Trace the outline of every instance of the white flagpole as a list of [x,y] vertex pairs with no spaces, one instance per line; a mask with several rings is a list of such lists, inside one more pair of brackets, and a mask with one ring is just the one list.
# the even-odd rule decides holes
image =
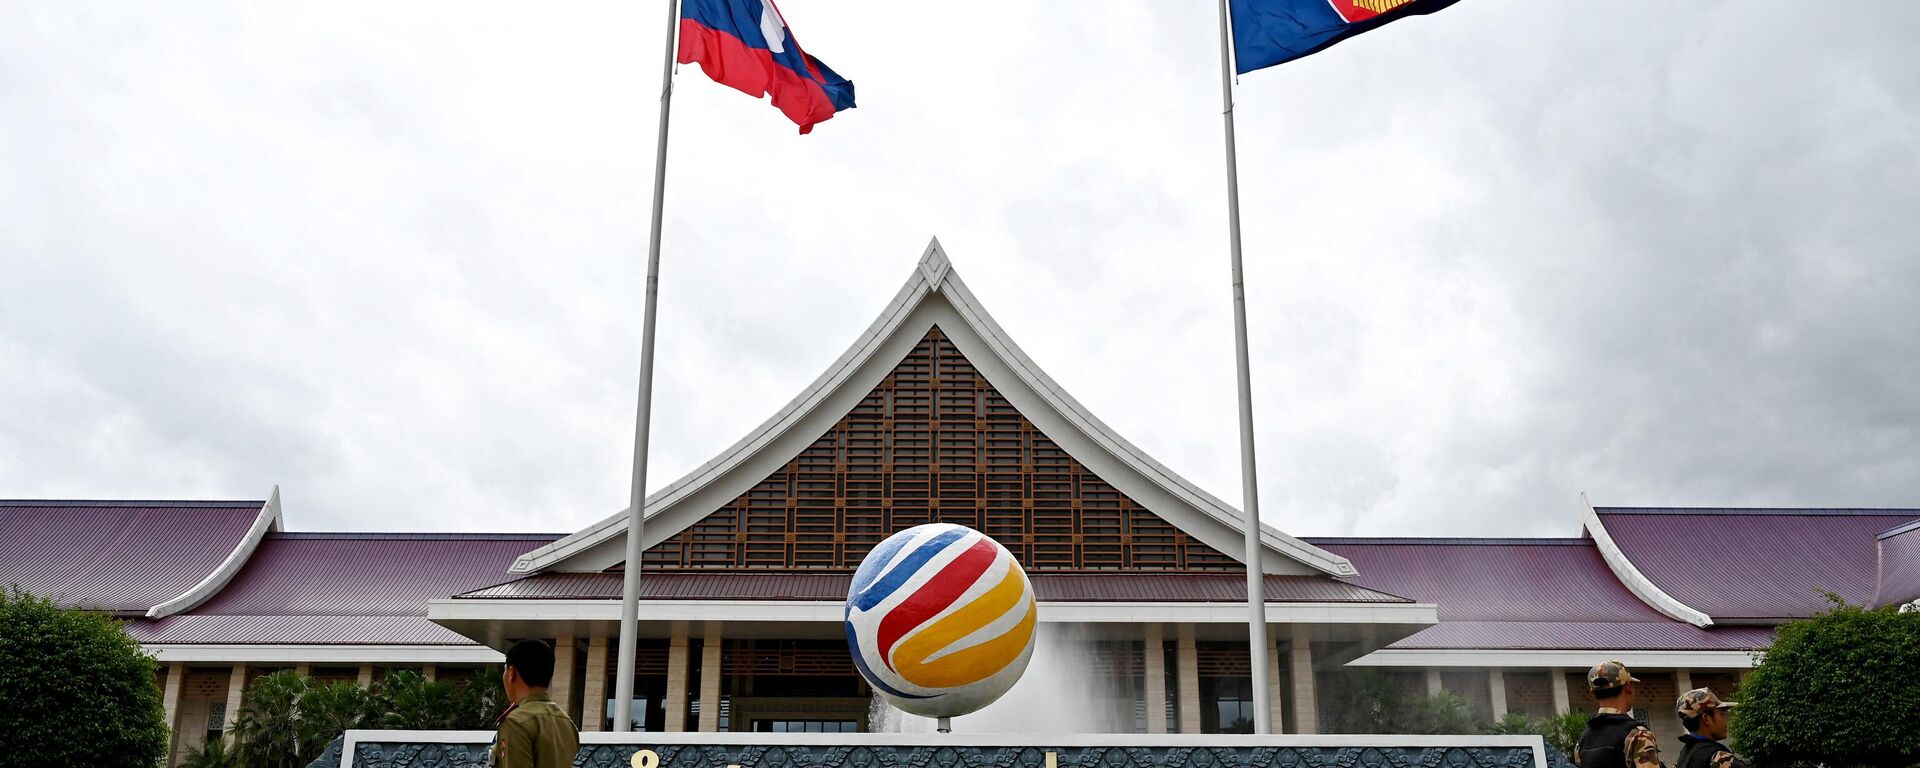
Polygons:
[[[667,14],[647,270],[633,458],[629,505],[613,720],[614,732],[632,731],[631,715],[636,655],[639,583],[642,560],[645,500],[651,411],[663,203],[673,81],[680,14],[677,0],[666,0]],[[599,702],[588,702],[589,709],[582,715],[598,716]]]
[[1267,683],[1270,660],[1267,655],[1267,628],[1264,606],[1261,533],[1251,393],[1249,350],[1245,304],[1235,137],[1231,18],[1228,0],[1218,0],[1222,94],[1234,320],[1235,326],[1245,548],[1249,626],[1249,645],[1255,734],[1271,733],[1271,702]]

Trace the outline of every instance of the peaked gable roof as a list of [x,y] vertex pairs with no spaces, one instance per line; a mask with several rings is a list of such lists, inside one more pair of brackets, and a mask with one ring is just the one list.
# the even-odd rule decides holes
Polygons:
[[[849,411],[936,325],[1011,404],[1076,460],[1147,509],[1210,547],[1236,557],[1244,551],[1240,512],[1149,457],[1087,411],[1016,346],[961,281],[937,240],[930,243],[912,276],[869,329],[809,387],[768,420],[718,456],[648,498],[643,547],[650,548],[715,511],[790,460]],[[627,515],[624,509],[568,537],[521,555],[512,568],[516,572],[603,570],[622,563]],[[1264,573],[1353,575],[1356,571],[1346,559],[1263,525]]]

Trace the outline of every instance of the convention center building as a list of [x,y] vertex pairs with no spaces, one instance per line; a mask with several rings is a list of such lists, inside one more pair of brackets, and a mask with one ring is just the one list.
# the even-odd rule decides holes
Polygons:
[[[976,527],[1008,547],[1026,568],[1039,599],[1040,639],[1071,637],[1076,673],[1089,681],[1092,727],[1112,732],[1205,733],[1248,729],[1252,711],[1241,513],[1140,451],[1085,409],[1021,351],[970,293],[935,242],[877,321],[807,389],[735,445],[647,499],[634,724],[648,731],[854,731],[872,728],[873,698],[851,663],[841,622],[852,569],[886,535],[917,524],[942,521]],[[1276,733],[1319,733],[1329,698],[1355,668],[1377,668],[1410,697],[1451,691],[1487,720],[1512,712],[1538,716],[1588,709],[1583,670],[1600,659],[1622,659],[1643,681],[1642,701],[1663,744],[1679,732],[1659,704],[1696,685],[1729,692],[1770,642],[1775,625],[1826,609],[1829,592],[1855,605],[1900,605],[1920,598],[1920,510],[1619,508],[1545,499],[1539,514],[1566,518],[1566,538],[1301,538],[1267,527],[1262,532],[1267,647]],[[609,729],[627,514],[622,510],[570,535],[299,532],[275,489],[264,501],[0,501],[0,581],[64,604],[125,617],[128,630],[159,662],[164,705],[178,756],[229,728],[250,679],[289,667],[325,680],[370,680],[401,667],[441,678],[476,674],[518,638],[553,641],[561,668],[552,693],[589,730]]]

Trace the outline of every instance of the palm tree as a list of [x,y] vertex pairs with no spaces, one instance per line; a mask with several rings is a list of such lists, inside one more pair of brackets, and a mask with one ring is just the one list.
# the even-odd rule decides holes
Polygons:
[[242,708],[234,723],[235,747],[232,752],[237,763],[253,768],[300,768],[308,762],[300,760],[300,739],[297,727],[300,721],[300,702],[303,696],[315,686],[314,680],[289,669],[260,677],[247,691]]
[[237,764],[226,748],[225,739],[213,739],[200,748],[189,750],[176,768],[236,768]]

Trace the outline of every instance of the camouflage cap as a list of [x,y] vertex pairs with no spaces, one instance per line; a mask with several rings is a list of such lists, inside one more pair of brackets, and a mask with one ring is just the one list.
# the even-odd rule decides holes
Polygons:
[[1587,677],[1589,688],[1596,691],[1618,688],[1626,685],[1630,682],[1640,682],[1638,678],[1634,678],[1624,664],[1616,660],[1609,660],[1596,665],[1589,670]]
[[1695,717],[1709,710],[1722,709],[1737,706],[1737,702],[1723,702],[1708,688],[1698,688],[1686,692],[1680,695],[1676,702],[1676,712],[1680,717],[1685,718]]

